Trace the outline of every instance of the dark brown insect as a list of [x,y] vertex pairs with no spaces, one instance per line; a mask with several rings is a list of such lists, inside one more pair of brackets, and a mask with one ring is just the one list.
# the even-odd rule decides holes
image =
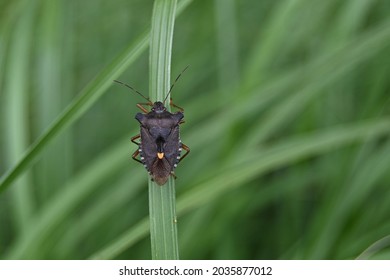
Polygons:
[[[184,123],[184,110],[180,107],[173,104],[171,99],[170,105],[180,110],[174,113],[168,112],[164,104],[174,85],[181,75],[187,68],[185,68],[172,85],[165,99],[162,101],[153,102],[128,85],[116,80],[114,81],[131,89],[148,101],[147,103],[138,103],[137,106],[144,113],[137,113],[135,118],[140,124],[140,134],[130,138],[132,142],[138,145],[138,149],[133,153],[132,158],[137,161],[143,164],[149,173],[153,181],[160,185],[164,185],[170,176],[176,177],[174,171],[180,161],[184,159],[190,151],[189,147],[182,143],[180,137],[180,124]],[[149,111],[143,106],[151,106],[151,111]],[[186,153],[182,156],[180,156],[183,149]],[[138,138],[141,141],[137,142]]]

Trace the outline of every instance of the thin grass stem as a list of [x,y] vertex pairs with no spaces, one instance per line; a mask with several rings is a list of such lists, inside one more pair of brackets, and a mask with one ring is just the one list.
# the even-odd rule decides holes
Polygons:
[[[152,23],[150,47],[150,97],[152,101],[163,101],[170,88],[170,78],[172,43],[176,5],[177,0],[155,0],[154,5],[152,19]],[[149,180],[149,203],[150,225],[152,259],[179,259],[177,233],[176,212],[175,184],[173,179],[169,178],[168,183],[161,187],[151,180]],[[169,96],[166,102],[166,106],[169,110]]]

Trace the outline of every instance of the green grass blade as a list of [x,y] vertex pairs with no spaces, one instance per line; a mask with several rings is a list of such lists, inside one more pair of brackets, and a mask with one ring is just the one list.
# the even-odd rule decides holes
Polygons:
[[[130,164],[130,159],[127,159],[126,166],[126,172],[123,174],[117,172],[114,176],[119,179],[114,188],[105,189],[104,193],[94,200],[89,208],[84,213],[80,215],[78,220],[75,222],[75,226],[71,227],[63,234],[63,238],[58,242],[56,247],[59,258],[64,259],[72,258],[73,252],[78,250],[79,246],[94,232],[101,226],[102,221],[106,220],[110,220],[124,209],[129,209],[129,201],[133,201],[139,198],[137,195],[144,191],[145,183],[144,173],[133,171],[127,172]],[[91,253],[86,253],[83,258],[88,257]],[[84,197],[82,204],[89,197]],[[90,188],[90,193],[92,193],[94,189]],[[128,149],[128,137],[126,143]],[[112,205],[112,207],[107,207],[107,205]],[[131,210],[130,210],[127,212],[135,212]],[[136,212],[131,214],[137,215]],[[65,218],[69,218],[68,214]],[[68,212],[69,214],[69,210],[65,209]],[[142,205],[146,205],[144,202]]]
[[[39,92],[34,99],[35,108],[33,110],[37,112],[37,121],[35,127],[36,135],[41,134],[61,112],[69,102],[70,98],[63,98],[72,92],[62,85],[68,81],[64,82],[66,76],[62,72],[62,59],[65,60],[65,49],[61,41],[61,34],[71,34],[73,31],[63,30],[67,26],[60,23],[63,21],[62,5],[57,1],[46,1],[42,2],[43,13],[39,18],[38,29],[43,35],[38,37],[36,40],[38,47],[36,51],[41,59],[37,61],[37,70],[34,74],[39,88]],[[71,154],[72,150],[68,148],[70,146],[68,133],[64,133],[47,146],[41,156],[41,160],[36,165],[35,171],[36,173],[36,185],[39,185],[37,197],[43,201],[56,191],[56,187],[60,187],[70,174],[72,169]],[[61,169],[57,168],[61,165]]]
[[46,131],[27,151],[19,162],[1,178],[0,185],[0,192],[4,191],[9,185],[15,179],[27,168],[53,138],[79,118],[84,112],[90,108],[107,89],[112,85],[112,81],[126,69],[147,47],[149,38],[148,34],[144,34],[121,54],[94,79],[86,87],[80,94],[52,124]]
[[184,195],[180,197],[177,207],[180,215],[185,212],[218,197],[224,192],[231,188],[238,187],[245,182],[270,170],[276,169],[293,162],[310,156],[325,153],[333,149],[372,137],[379,137],[390,133],[390,119],[381,119],[369,122],[351,125],[350,126],[344,125],[323,131],[318,132],[296,139],[293,138],[285,142],[278,144],[264,152],[253,152],[251,156],[245,157],[245,160],[237,161],[221,172],[221,176],[216,176],[210,180],[192,189]]
[[[154,3],[151,34],[150,49],[150,97],[152,101],[163,101],[170,88],[170,77],[172,45],[176,4],[177,0],[156,0]],[[152,259],[179,259],[177,235],[176,212],[175,183],[171,177],[164,186],[160,186],[149,179],[149,203],[150,225]],[[165,105],[169,107],[169,96]]]
[[390,246],[390,235],[387,235],[374,243],[371,245],[359,255],[356,259],[361,260],[365,260],[369,259],[374,255],[380,251]]
[[222,98],[227,96],[230,92],[231,88],[237,88],[239,77],[239,60],[237,28],[237,19],[235,6],[237,1],[233,0],[216,0],[215,3],[216,30],[218,51],[217,50],[218,66],[218,74],[220,91],[219,92],[222,96]]
[[148,234],[150,227],[150,222],[148,218],[145,218],[132,227],[113,242],[97,252],[90,256],[89,259],[101,260],[110,259],[114,258],[124,251],[129,248],[137,242],[142,239]]
[[[11,37],[11,43],[9,49],[9,60],[8,64],[9,70],[5,72],[6,80],[4,93],[6,96],[4,110],[4,117],[9,123],[4,134],[8,147],[5,152],[4,157],[10,167],[18,161],[30,142],[28,131],[30,124],[28,113],[28,90],[29,84],[24,81],[28,81],[30,60],[29,56],[31,52],[33,23],[36,15],[36,5],[32,2],[28,9],[24,10],[21,16],[22,20],[17,22]],[[12,208],[15,219],[16,228],[19,234],[26,232],[33,213],[34,204],[31,172],[19,177],[12,192]]]
[[[246,137],[248,140],[248,147],[266,140],[287,123],[301,111],[307,103],[317,96],[324,92],[320,89],[340,79],[345,75],[354,67],[366,61],[374,54],[378,53],[385,48],[389,44],[390,32],[390,23],[387,22],[373,30],[368,31],[356,39],[352,42],[347,43],[341,47],[312,62],[307,65],[306,73],[297,71],[296,73],[291,71],[291,78],[285,84],[280,79],[270,83],[271,86],[262,87],[263,92],[272,91],[273,86],[282,87],[278,92],[283,94],[290,93],[284,100],[280,102],[270,110],[265,118],[267,121],[261,124],[260,128],[250,131]],[[302,85],[293,94],[285,88],[294,86],[294,80],[303,79]],[[259,104],[252,99],[247,103]],[[267,98],[259,99],[259,102],[264,102]],[[246,107],[250,110],[250,104]],[[243,152],[238,150],[237,154]],[[268,95],[272,98],[272,94]]]
[[95,191],[100,182],[112,175],[121,167],[127,164],[129,160],[127,152],[128,144],[128,136],[117,145],[115,145],[102,154],[90,165],[76,176],[69,182],[63,186],[62,190],[53,198],[48,202],[42,210],[40,215],[36,216],[32,221],[28,232],[20,237],[9,250],[6,255],[6,259],[28,259],[41,258],[43,253],[41,249],[45,241],[56,226],[60,223],[85,199]]
[[389,143],[383,147],[377,148],[377,150],[371,151],[370,157],[367,158],[359,165],[357,174],[338,192],[338,196],[333,198],[331,209],[327,211],[327,217],[318,217],[322,220],[320,229],[316,232],[312,247],[307,256],[310,259],[321,259],[325,258],[335,245],[336,240],[334,239],[338,236],[346,222],[358,205],[364,204],[365,199],[370,196],[370,194],[374,188],[376,182],[380,181],[388,171],[390,164],[390,157],[388,156],[390,152],[390,143]]

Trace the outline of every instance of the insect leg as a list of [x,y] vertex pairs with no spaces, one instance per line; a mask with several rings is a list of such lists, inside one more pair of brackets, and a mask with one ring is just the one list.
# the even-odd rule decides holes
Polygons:
[[138,162],[142,164],[144,164],[138,159],[137,158],[138,154],[139,156],[139,150],[137,149],[132,155],[132,159],[133,159]]
[[149,106],[153,106],[153,103],[149,102],[147,103],[137,103],[137,104],[136,106],[145,113],[146,113],[150,112],[144,107],[143,107],[144,105]]
[[[134,160],[142,164],[143,164],[140,160],[136,158],[139,154],[139,149],[138,149],[133,153],[132,157]],[[132,137],[131,140],[131,141],[139,146],[141,144],[135,141],[135,140],[140,138],[140,134],[137,135]]]
[[172,98],[170,98],[170,104],[172,107],[177,108],[180,112],[184,112],[184,109],[183,108],[176,105],[172,102]]
[[140,134],[137,135],[132,137],[131,140],[131,141],[137,145],[139,145],[141,144],[135,141],[135,140],[140,138]]
[[190,150],[190,148],[186,145],[182,143],[181,145],[183,150],[184,149],[186,152],[183,156],[182,155],[179,161],[180,162],[189,154]]

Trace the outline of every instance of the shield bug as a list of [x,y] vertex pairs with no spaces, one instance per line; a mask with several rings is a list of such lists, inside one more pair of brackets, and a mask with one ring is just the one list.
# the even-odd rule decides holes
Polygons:
[[[144,103],[138,103],[137,106],[143,113],[137,113],[135,118],[140,124],[140,133],[130,139],[132,142],[138,145],[138,149],[132,154],[132,158],[136,161],[144,165],[152,179],[159,185],[164,185],[170,176],[176,177],[174,171],[180,161],[184,159],[190,151],[189,147],[181,142],[180,135],[180,124],[184,123],[184,109],[172,103],[172,99],[170,99],[170,105],[179,110],[174,113],[168,112],[164,104],[175,84],[180,77],[188,67],[188,65],[178,76],[170,88],[164,100],[153,102],[142,94],[130,86],[119,81],[114,81],[129,88],[144,98],[148,102]],[[151,106],[150,112],[143,106]],[[182,156],[180,156],[183,149],[186,153]]]

